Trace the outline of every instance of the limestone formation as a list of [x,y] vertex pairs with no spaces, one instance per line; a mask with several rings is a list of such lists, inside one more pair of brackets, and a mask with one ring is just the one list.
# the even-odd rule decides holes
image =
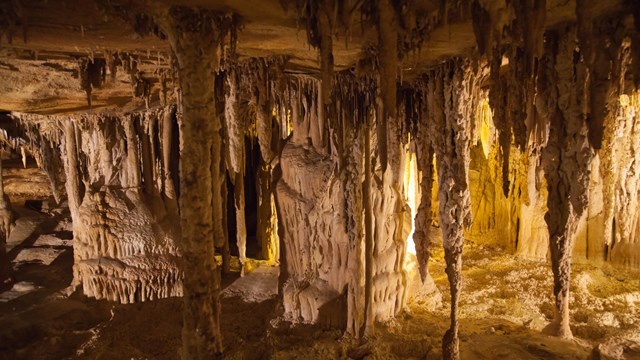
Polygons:
[[[126,114],[121,117],[104,115],[86,115],[73,118],[20,115],[21,121],[31,124],[44,137],[42,142],[62,149],[59,161],[63,163],[66,176],[66,192],[73,221],[74,241],[74,284],[82,286],[84,294],[100,299],[104,298],[124,304],[182,295],[182,272],[179,262],[181,252],[178,247],[179,230],[171,219],[177,215],[177,209],[163,189],[161,171],[153,171],[157,167],[173,167],[171,163],[164,163],[160,153],[154,154],[141,143],[157,141],[162,136],[152,125],[157,118],[167,117],[175,122],[173,107],[147,112]],[[149,172],[146,178],[141,175]]]
[[[71,0],[72,5],[11,1],[0,6],[0,34],[13,45],[0,44],[0,124],[5,160],[38,167],[49,181],[52,199],[36,199],[61,218],[68,207],[73,235],[72,287],[93,298],[127,304],[182,296],[182,358],[210,359],[226,356],[224,344],[247,344],[223,330],[238,321],[226,321],[220,293],[231,282],[234,295],[253,276],[265,276],[274,287],[260,296],[260,308],[271,307],[265,336],[252,341],[250,350],[275,350],[283,333],[293,336],[303,325],[337,329],[344,339],[328,357],[386,357],[377,341],[394,333],[393,326],[379,327],[380,323],[411,321],[410,308],[421,306],[420,316],[438,314],[439,291],[448,285],[450,306],[441,346],[443,359],[460,359],[468,349],[460,335],[466,306],[477,306],[478,297],[466,302],[462,258],[476,264],[487,255],[480,248],[511,261],[541,262],[551,259],[547,297],[501,289],[507,309],[525,301],[554,302],[523,322],[528,331],[543,332],[567,340],[575,336],[598,338],[575,324],[595,322],[575,309],[589,302],[570,293],[572,264],[577,261],[609,273],[640,267],[640,91],[640,11],[634,1],[472,0],[446,1],[338,0],[261,2],[199,1],[197,7],[173,1]],[[10,204],[0,183],[0,286],[7,278],[11,264],[6,248],[13,221]],[[599,323],[632,327],[636,314],[628,314]],[[503,269],[488,268],[477,272],[500,278]],[[580,293],[589,293],[588,279],[579,278]],[[529,279],[539,285],[545,273],[539,271]],[[484,330],[469,338],[469,344],[485,336]],[[438,328],[418,330],[441,337]],[[631,305],[638,294],[632,291],[625,299]],[[24,31],[23,41],[16,45],[18,30]]]
[[158,20],[169,39],[172,50],[178,61],[177,71],[180,81],[182,114],[180,132],[180,211],[182,235],[181,246],[182,250],[184,278],[183,283],[184,302],[183,349],[185,357],[210,358],[223,351],[219,323],[220,306],[219,301],[219,275],[216,271],[217,265],[213,254],[215,242],[213,238],[220,238],[220,234],[214,235],[212,210],[221,208],[219,204],[214,204],[213,190],[221,187],[219,173],[220,169],[214,162],[222,139],[220,135],[221,123],[215,112],[215,87],[213,74],[217,67],[217,48],[231,27],[231,19],[223,14],[180,7],[174,7],[160,12]]
[[0,159],[0,285],[4,283],[9,278],[11,270],[11,265],[7,256],[6,245],[12,228],[14,224],[13,218],[14,216],[11,208],[11,204],[9,199],[4,192],[2,169],[2,159]]
[[440,225],[442,230],[446,264],[446,270],[450,285],[451,301],[451,325],[445,334],[442,345],[444,359],[459,359],[458,316],[458,304],[461,287],[461,271],[462,261],[461,256],[464,239],[463,230],[471,225],[470,197],[468,186],[468,170],[470,159],[469,149],[470,145],[469,131],[474,109],[469,82],[471,76],[471,64],[462,60],[453,60],[434,72],[429,82],[428,108],[433,111],[430,133],[431,142],[435,151],[438,176],[438,194]]

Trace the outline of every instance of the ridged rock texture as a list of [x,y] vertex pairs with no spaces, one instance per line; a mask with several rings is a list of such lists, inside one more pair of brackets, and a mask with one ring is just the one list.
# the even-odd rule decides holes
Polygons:
[[[178,247],[180,229],[173,220],[177,215],[176,196],[165,191],[166,185],[175,181],[166,175],[177,169],[177,162],[164,162],[160,150],[171,146],[171,142],[161,142],[164,126],[176,126],[175,106],[162,109],[119,115],[88,115],[64,117],[56,116],[16,115],[24,122],[31,125],[31,131],[37,129],[44,138],[39,148],[61,148],[61,158],[66,175],[66,185],[74,232],[74,281],[87,296],[124,303],[132,303],[182,295],[182,272],[180,264],[181,252]],[[170,123],[160,124],[165,117],[170,118]]]
[[[440,228],[450,290],[450,323],[441,344],[444,359],[459,359],[459,302],[463,295],[462,258],[465,239],[497,245],[514,256],[551,260],[554,320],[544,329],[549,334],[571,339],[569,287],[572,261],[640,268],[640,91],[640,11],[633,1],[618,2],[533,0],[476,0],[423,2],[306,0],[280,1],[298,11],[289,20],[305,26],[308,45],[319,51],[292,54],[276,49],[239,48],[243,20],[238,14],[148,2],[124,5],[114,0],[101,3],[106,13],[126,18],[140,35],[154,34],[165,48],[156,52],[152,76],[145,68],[153,56],[107,50],[74,57],[74,70],[63,61],[49,63],[48,67],[65,69],[55,80],[65,84],[62,94],[79,95],[89,108],[103,104],[125,78],[130,82],[129,97],[140,101],[106,111],[79,111],[77,106],[52,116],[13,112],[25,144],[49,178],[56,202],[67,200],[74,226],[74,282],[88,296],[126,303],[176,296],[184,297],[183,357],[212,359],[223,353],[220,325],[220,273],[232,271],[229,238],[235,238],[243,274],[251,269],[249,228],[255,231],[260,259],[279,267],[278,306],[284,321],[342,329],[355,339],[375,338],[376,324],[393,319],[404,310],[413,288],[435,287],[429,273],[429,258],[435,248],[433,229]],[[6,239],[11,226],[11,211],[0,186],[0,229]],[[30,108],[23,96],[6,86],[1,106]],[[33,68],[14,58],[0,68],[0,74],[14,80],[11,66],[27,74]],[[0,244],[0,282],[8,275],[3,240]],[[358,47],[346,51],[335,41],[340,36]],[[31,108],[46,113],[50,99]],[[406,264],[415,260],[419,273],[411,273]],[[116,76],[121,67],[128,76]]]
[[4,192],[3,178],[2,173],[2,160],[0,157],[0,286],[9,278],[11,271],[11,265],[7,254],[7,250],[6,246],[13,226],[13,214],[10,201]]

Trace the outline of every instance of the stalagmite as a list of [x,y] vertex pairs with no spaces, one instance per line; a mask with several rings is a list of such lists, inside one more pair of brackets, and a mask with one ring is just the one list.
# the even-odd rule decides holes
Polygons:
[[[183,357],[188,358],[212,358],[222,352],[222,341],[219,324],[220,306],[219,293],[220,281],[213,252],[215,236],[213,232],[212,189],[222,186],[212,181],[219,181],[218,167],[212,164],[212,152],[220,148],[221,137],[220,133],[221,123],[215,112],[214,82],[217,48],[229,27],[228,18],[217,13],[180,7],[174,7],[159,16],[159,23],[168,36],[172,50],[178,61],[178,70],[182,95],[182,106],[180,180],[180,212],[182,232],[182,248],[184,259],[184,286]],[[216,203],[214,208],[221,208]]]

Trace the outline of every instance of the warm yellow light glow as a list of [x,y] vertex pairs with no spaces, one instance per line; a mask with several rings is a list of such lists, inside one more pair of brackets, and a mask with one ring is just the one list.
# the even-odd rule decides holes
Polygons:
[[415,245],[413,238],[415,227],[414,219],[420,202],[420,191],[418,179],[419,174],[417,166],[417,162],[416,153],[407,150],[406,155],[404,185],[404,197],[411,210],[411,230],[408,236],[406,251],[412,254],[416,254]]
[[623,94],[621,95],[620,96],[620,104],[622,107],[626,107],[629,106],[630,100],[628,95],[624,94]]
[[479,102],[477,114],[478,118],[478,122],[480,126],[480,140],[485,158],[489,156],[493,142],[492,135],[494,125],[492,119],[492,112],[488,100],[484,99]]
[[[281,138],[284,139],[288,137],[292,133],[293,129],[291,121],[291,110],[287,108],[284,118],[285,124],[280,124],[281,128]],[[280,114],[280,107],[274,106],[272,110],[272,115],[276,118],[278,122],[282,122],[282,117]]]

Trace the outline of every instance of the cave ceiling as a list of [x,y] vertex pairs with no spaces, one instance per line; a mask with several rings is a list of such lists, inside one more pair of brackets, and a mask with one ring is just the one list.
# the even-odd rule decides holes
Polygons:
[[[202,0],[148,2],[140,1],[118,2],[103,0],[75,0],[57,1],[35,0],[13,0],[4,2],[0,10],[0,28],[2,35],[0,46],[0,110],[49,114],[69,113],[94,109],[127,111],[143,107],[143,102],[133,97],[131,79],[125,74],[118,74],[115,80],[93,90],[91,107],[78,81],[78,62],[83,58],[100,58],[109,52],[123,52],[136,57],[141,76],[148,80],[157,96],[160,70],[171,68],[169,42],[151,33],[144,34],[135,26],[141,26],[125,17],[144,12],[149,6],[168,5],[181,5],[199,7],[238,15],[240,23],[237,39],[237,53],[240,58],[282,56],[287,57],[286,71],[305,73],[319,77],[320,70],[319,51],[308,44],[305,27],[293,1],[261,0],[246,1]],[[452,56],[471,55],[476,51],[476,42],[470,11],[449,13],[444,20],[429,28],[422,38],[420,46],[402,59],[402,76],[406,79],[423,72]],[[364,21],[361,10],[346,10],[347,18],[341,22],[349,24],[336,30],[333,43],[334,70],[338,71],[354,67],[369,44],[375,43],[375,28]],[[575,21],[575,0],[548,0],[547,4],[546,27],[550,28],[569,21]],[[428,21],[442,11],[438,1],[418,0],[410,4],[417,19]],[[595,14],[619,11],[622,6],[621,0],[595,3],[593,10]]]

